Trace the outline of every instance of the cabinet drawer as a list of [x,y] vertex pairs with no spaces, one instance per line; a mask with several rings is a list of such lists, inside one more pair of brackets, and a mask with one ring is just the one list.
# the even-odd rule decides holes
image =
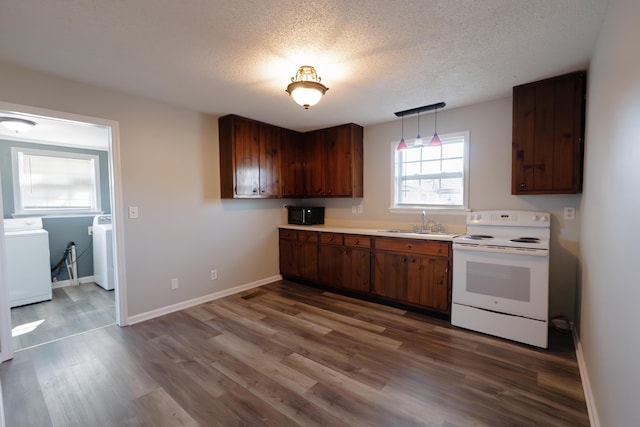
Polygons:
[[332,233],[320,233],[320,243],[323,244],[328,244],[343,245],[344,239],[343,241],[343,236],[342,234]]
[[318,240],[318,234],[317,232],[303,231],[298,231],[298,240],[300,241],[317,242]]
[[345,235],[344,240],[344,245],[352,247],[356,247],[371,248],[371,238],[366,236],[352,235]]
[[375,238],[375,246],[376,250],[382,250],[409,253],[423,254],[428,255],[441,256],[445,257],[449,256],[449,244],[445,242],[420,240],[415,239]]
[[297,239],[298,232],[296,230],[284,229],[280,229],[279,231],[279,235],[280,239],[294,240],[298,240]]

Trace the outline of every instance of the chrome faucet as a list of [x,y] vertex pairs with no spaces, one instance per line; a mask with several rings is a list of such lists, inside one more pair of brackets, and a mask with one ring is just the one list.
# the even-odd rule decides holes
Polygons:
[[426,212],[427,211],[423,210],[421,216],[421,230],[422,232],[427,231],[426,228]]

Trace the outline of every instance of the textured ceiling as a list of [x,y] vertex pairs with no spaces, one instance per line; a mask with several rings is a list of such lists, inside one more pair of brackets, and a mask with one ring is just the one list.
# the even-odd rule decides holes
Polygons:
[[[293,129],[306,130],[349,122],[367,125],[394,120],[393,112],[442,101],[446,102],[448,109],[508,96],[516,85],[587,67],[608,0],[410,0],[314,1],[246,0],[220,1],[208,0],[0,0],[0,60],[87,83],[131,93],[214,115],[235,113]],[[329,90],[320,103],[306,111],[292,101],[284,90],[299,65],[314,65]]]

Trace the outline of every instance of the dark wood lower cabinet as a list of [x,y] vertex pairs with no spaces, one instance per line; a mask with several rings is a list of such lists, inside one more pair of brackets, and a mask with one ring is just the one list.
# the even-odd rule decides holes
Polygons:
[[318,232],[312,232],[280,229],[280,236],[279,254],[280,262],[280,271],[282,276],[289,277],[298,278],[311,281],[316,281],[318,277]]
[[319,282],[329,285],[364,292],[370,292],[371,284],[371,253],[370,249],[371,243],[371,237],[345,235],[334,233],[320,233],[320,240],[318,260],[318,278]]
[[294,279],[299,279],[393,301],[450,315],[451,301],[451,242],[429,241],[415,239],[387,238],[324,232],[317,232],[311,238],[308,232],[280,229],[280,271],[283,276]]

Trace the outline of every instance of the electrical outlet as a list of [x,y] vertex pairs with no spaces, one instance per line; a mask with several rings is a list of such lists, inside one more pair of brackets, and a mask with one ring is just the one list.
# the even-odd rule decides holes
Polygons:
[[88,234],[90,237],[93,233],[93,229],[92,226],[88,226]]
[[217,270],[213,269],[215,270],[211,270],[210,275],[210,279],[213,280],[217,280]]
[[178,288],[179,286],[178,278],[174,278],[170,280],[171,285],[171,289],[174,290]]
[[286,212],[287,210],[287,205],[285,204],[282,205],[282,210]]
[[576,213],[575,208],[571,207],[565,207],[564,210],[564,219],[567,220],[575,220],[575,217]]
[[363,206],[364,205],[360,204],[358,205],[357,206],[357,213],[362,214],[363,212]]
[[130,206],[129,209],[129,218],[131,219],[135,219],[139,218],[139,214],[138,207],[134,206]]

